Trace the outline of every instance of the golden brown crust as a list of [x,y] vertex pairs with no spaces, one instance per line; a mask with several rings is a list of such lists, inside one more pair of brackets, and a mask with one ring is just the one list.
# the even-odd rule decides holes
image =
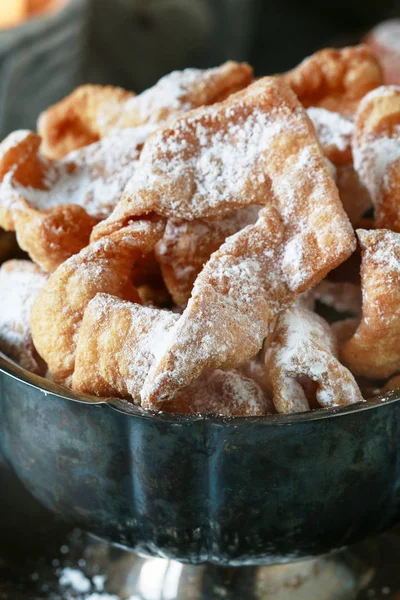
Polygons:
[[97,141],[101,138],[103,134],[101,126],[102,122],[112,122],[118,119],[122,108],[127,100],[135,96],[132,92],[110,86],[92,85],[88,84],[77,88],[68,96],[42,113],[38,119],[37,128],[39,134],[43,140],[43,153],[50,158],[58,159],[62,158],[72,151]]
[[336,167],[335,181],[338,188],[340,199],[351,223],[355,226],[359,224],[362,217],[372,206],[371,197],[367,189],[360,180],[358,175],[352,164],[343,164]]
[[[106,294],[98,294],[89,303],[85,311],[79,333],[72,387],[78,391],[105,397],[115,396],[130,399],[139,404],[141,390],[147,373],[164,339],[178,319],[178,315],[169,312],[141,306],[127,302]],[[216,370],[203,373],[201,377],[186,388],[178,392],[171,402],[145,408],[180,413],[213,413],[231,416],[262,415],[272,411],[272,406],[256,382],[237,371],[225,371]]]
[[205,414],[209,413],[227,416],[260,416],[274,413],[274,407],[255,380],[236,370],[225,371],[217,369],[204,372],[200,377],[185,388],[181,390],[170,400],[154,407],[149,407],[157,410],[161,410],[169,413],[192,414],[200,413]]
[[319,141],[325,155],[335,166],[340,165],[346,165],[352,163],[352,154],[351,141],[354,130],[353,121],[338,113],[318,107],[308,107],[307,113],[313,124]]
[[27,187],[31,187],[38,190],[45,190],[46,168],[46,164],[41,161],[39,151],[41,141],[39,137],[32,132],[26,131],[17,131],[6,138],[0,145],[0,226],[9,231],[15,231],[13,212],[13,207],[17,204],[21,197],[19,190]]
[[90,300],[99,292],[108,293],[132,301],[141,302],[131,281],[131,275],[134,264],[141,255],[151,251],[163,232],[165,223],[156,218],[145,221],[138,221],[113,235],[88,246],[62,264],[51,276],[32,308],[31,319],[32,334],[37,351],[47,363],[54,380],[62,382],[67,381],[74,372],[75,352],[80,326],[85,309]]
[[336,339],[328,323],[318,315],[297,304],[279,316],[265,353],[265,368],[270,380],[270,390],[276,410],[281,413],[303,412],[310,409],[316,404],[325,408],[350,404],[362,401],[362,396],[353,375],[338,361]]
[[17,240],[21,249],[26,251],[32,260],[46,272],[52,272],[61,264],[73,255],[78,253],[89,244],[91,232],[98,220],[88,215],[82,207],[75,205],[61,205],[46,211],[38,211],[27,206],[22,210],[15,211],[14,222],[17,234]]
[[303,164],[298,162],[299,171],[307,168],[307,152],[312,152],[313,171],[326,174],[326,165],[322,163],[320,150],[316,143],[314,128],[296,100],[295,96],[281,79],[266,77],[228,98],[225,102],[193,111],[174,121],[166,128],[160,129],[151,136],[145,145],[136,172],[111,216],[94,228],[91,239],[97,239],[114,231],[127,223],[131,217],[152,212],[174,219],[221,218],[238,208],[250,205],[263,205],[276,195],[274,177],[284,187],[285,181],[276,174],[279,170],[279,156],[285,162],[305,160]]
[[314,299],[319,301],[326,306],[330,307],[340,313],[350,313],[355,316],[361,316],[362,296],[359,284],[345,281],[331,281],[328,279],[323,279],[312,291]]
[[2,265],[0,269],[0,350],[27,370],[37,374],[43,375],[46,370],[45,364],[37,353],[32,340],[29,323],[29,315],[32,304],[46,282],[47,276],[33,263],[23,260],[10,260]]
[[400,231],[400,87],[390,86],[383,86],[369,94],[362,100],[356,115],[353,145],[354,164],[361,181],[369,191],[374,207],[375,220],[377,228],[386,228],[396,231]]
[[213,252],[220,247],[226,238],[256,221],[260,207],[251,206],[236,211],[219,220],[212,221],[201,219],[190,221],[168,221],[164,235],[156,247],[156,255],[161,267],[165,283],[175,303],[181,307],[186,306],[191,294],[194,282]]
[[341,354],[343,363],[350,368],[354,374],[372,379],[386,378],[400,369],[400,350],[398,342],[400,334],[399,308],[400,304],[400,234],[385,230],[366,231],[358,229],[357,234],[360,242],[362,254],[361,276],[363,297],[362,316],[361,322],[355,333],[344,346]]
[[381,394],[384,394],[390,391],[395,390],[400,388],[400,375],[396,375],[396,376],[390,379],[383,387],[380,391]]
[[[268,78],[258,82],[243,92],[229,99],[231,113],[226,107],[217,109],[219,127],[227,127],[223,120],[227,114],[236,120],[238,112],[252,118],[254,106],[263,106],[263,114],[268,116],[271,131],[264,153],[257,157],[257,169],[251,164],[243,174],[257,184],[246,197],[247,202],[256,200],[269,203],[260,213],[257,223],[232,236],[212,256],[197,279],[188,306],[176,326],[168,348],[149,374],[141,398],[148,403],[162,401],[200,375],[203,370],[241,364],[258,351],[275,315],[293,301],[296,295],[313,286],[352,252],[355,245],[353,231],[344,213],[311,124],[295,97],[281,80]],[[224,211],[230,197],[223,196],[218,204],[212,197],[207,196],[208,205],[200,202],[200,208],[213,214]],[[202,121],[201,136],[206,140],[205,123],[214,131],[214,120]],[[162,201],[161,194],[156,200],[158,210]],[[241,127],[245,129],[249,125],[242,120]],[[190,142],[196,148],[195,138]]]
[[104,293],[99,293],[87,304],[79,331],[74,372],[72,380],[72,388],[77,391],[104,397],[112,397],[131,398],[135,403],[140,404],[140,392],[146,375],[153,361],[157,348],[162,342],[163,337],[178,319],[178,315],[169,312],[134,304]]
[[71,154],[61,161],[49,160],[42,155],[40,149],[40,138],[31,132],[13,132],[0,146],[0,226],[16,231],[19,244],[42,269],[51,272],[66,259],[78,252],[89,243],[91,230],[98,221],[110,213],[135,168],[143,143],[143,135],[135,130],[126,130],[117,136],[111,136]]
[[245,63],[230,61],[218,67],[204,70],[188,69],[180,72],[176,71],[162,78],[156,85],[137,96],[130,92],[109,86],[87,85],[80,87],[69,96],[43,113],[38,120],[38,132],[43,138],[43,147],[46,155],[53,158],[61,158],[73,150],[94,142],[107,135],[113,130],[136,127],[149,123],[160,123],[175,115],[203,105],[207,105],[223,100],[232,93],[237,91],[248,85],[252,79],[252,68]]
[[339,49],[324,49],[307,58],[292,70],[281,76],[289,84],[305,107],[313,106],[320,107],[347,115],[353,114],[363,96],[383,83],[382,70],[377,60],[369,48],[363,45]]

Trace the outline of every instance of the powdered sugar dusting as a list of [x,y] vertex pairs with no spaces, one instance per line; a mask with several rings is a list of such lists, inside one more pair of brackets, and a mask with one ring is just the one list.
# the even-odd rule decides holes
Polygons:
[[[132,111],[138,113],[139,120],[142,122],[158,122],[165,119],[168,115],[187,111],[195,107],[191,97],[191,93],[194,87],[199,87],[204,90],[207,86],[207,71],[193,68],[187,68],[182,71],[174,71],[161,78],[156,85],[137,96],[127,101],[124,109],[128,112]],[[209,71],[217,71],[217,68]]]
[[256,222],[261,206],[250,206],[238,210],[221,219],[210,221],[199,219],[191,221],[177,221],[169,220],[163,237],[157,245],[156,251],[157,257],[163,267],[167,267],[168,271],[164,271],[164,277],[166,284],[176,303],[183,306],[188,302],[195,279],[212,253],[218,249],[227,237],[239,231],[249,224]]
[[256,382],[236,370],[224,371],[217,369],[204,372],[201,376],[187,387],[181,390],[169,401],[163,404],[161,409],[170,412],[209,413],[225,416],[258,416],[270,413],[272,408],[263,392]]
[[4,178],[0,188],[0,200],[3,205],[13,204],[19,196],[26,199],[37,210],[45,210],[61,204],[76,204],[83,207],[90,215],[100,219],[107,217],[115,207],[127,183],[134,173],[144,141],[155,128],[147,126],[131,129],[127,129],[105,138],[100,141],[70,153],[65,159],[53,163],[44,157],[40,157],[45,175],[43,183],[45,189],[36,189],[32,187],[23,187],[13,179],[14,166]]
[[0,160],[13,148],[17,146],[27,138],[30,134],[30,130],[18,130],[13,132],[1,143],[0,150]]
[[[283,277],[293,289],[301,291],[305,289],[310,278],[317,277],[317,268],[324,270],[323,256],[318,264],[310,258],[325,247],[326,257],[333,261],[333,257],[341,254],[349,247],[351,236],[351,228],[337,197],[337,205],[334,205],[335,188],[329,184],[328,172],[314,146],[309,145],[303,147],[294,161],[286,165],[281,177],[275,179],[272,188],[275,196],[279,202],[279,208],[285,224],[291,232],[291,236],[285,245],[282,259]],[[354,238],[351,245],[355,246]]]
[[319,283],[314,290],[312,290],[314,298],[326,305],[333,308],[339,312],[348,312],[357,315],[361,315],[361,304],[362,300],[361,295],[361,290],[359,285],[348,282],[340,282],[330,281],[326,279]]
[[349,119],[337,113],[321,108],[311,107],[307,109],[308,115],[312,121],[316,130],[317,136],[322,146],[326,147],[335,146],[339,151],[344,151],[350,147],[351,143],[351,138],[354,128],[353,122]]
[[0,349],[24,367],[36,373],[39,369],[33,347],[30,330],[30,310],[37,296],[47,280],[47,276],[35,265],[27,261],[14,261],[5,262],[0,269]]
[[186,112],[197,107],[215,102],[220,96],[245,86],[251,78],[251,69],[246,65],[230,61],[220,66],[204,70],[193,68],[187,68],[181,71],[174,71],[164,76],[152,87],[146,90],[139,95],[128,100],[123,108],[121,121],[133,114],[138,123],[158,123],[164,121],[175,115]]
[[400,279],[400,234],[387,230],[367,231],[358,229],[357,233],[363,249],[363,262],[367,264],[369,268],[379,269],[379,276],[384,279],[389,291],[391,285],[399,285]]
[[137,171],[126,190],[126,195],[136,203],[143,197],[147,205],[147,192],[162,191],[158,200],[162,205],[157,210],[173,218],[200,218],[230,212],[235,208],[248,204],[259,204],[261,199],[267,197],[270,184],[268,178],[268,162],[273,159],[268,154],[272,141],[289,128],[306,132],[306,123],[284,106],[266,111],[256,104],[238,101],[236,103],[215,105],[192,113],[173,122],[170,129],[159,130],[144,147]]
[[[176,186],[179,180],[188,182],[189,194],[176,196],[174,211],[186,210],[186,218],[200,214],[221,214],[221,207],[234,206],[239,199],[264,201],[266,206],[261,210],[258,221],[230,237],[211,258],[195,282],[191,298],[183,315],[175,326],[170,348],[148,375],[142,393],[142,399],[157,397],[162,400],[177,387],[182,386],[199,375],[203,369],[240,364],[258,351],[275,315],[291,303],[297,293],[304,291],[350,254],[355,245],[354,235],[339,200],[336,187],[302,108],[290,102],[275,80],[269,79],[253,85],[235,99],[244,97],[247,101],[228,104],[224,115],[221,106],[177,122],[178,126],[189,128],[190,134],[177,136],[180,143],[190,143],[189,163],[195,156],[196,162],[183,178],[186,157],[182,149],[173,149],[172,159],[181,152],[179,168],[183,169],[178,179],[173,172],[173,180]],[[259,96],[265,99],[270,94],[281,95],[281,102],[276,101],[265,110]],[[153,163],[167,168],[166,153],[152,157]],[[152,189],[159,184],[159,171],[148,180]],[[168,188],[161,185],[155,195],[162,199]],[[171,132],[164,132],[166,148],[176,128]],[[217,115],[222,121],[222,128],[214,126]],[[209,195],[199,195],[199,188],[203,192],[209,188]],[[145,147],[142,158],[149,165]],[[161,175],[171,183],[171,175]],[[211,187],[217,180],[217,190]],[[228,180],[221,185],[225,174]],[[207,144],[203,155],[203,141]],[[216,166],[212,160],[215,151]]]
[[373,37],[375,42],[380,45],[387,48],[391,48],[396,51],[400,53],[400,19],[391,19],[393,20],[388,20],[381,23],[374,28],[371,33]]
[[379,204],[381,200],[382,192],[390,190],[390,180],[388,177],[389,170],[394,163],[400,159],[400,134],[398,138],[383,137],[364,142],[360,146],[356,146],[353,151],[354,157],[354,166],[361,179],[366,186],[375,204]]
[[[360,391],[351,373],[338,362],[336,340],[329,326],[321,317],[301,306],[297,305],[281,314],[274,332],[271,346],[266,350],[265,357],[266,365],[269,370],[274,394],[273,398],[276,409],[280,412],[289,412],[309,409],[304,407],[304,400],[306,396],[315,393],[316,398],[321,405],[327,407],[358,402],[362,400]],[[307,385],[304,381],[305,377],[317,383],[316,390],[307,389]],[[299,395],[300,387],[304,387],[305,393]]]

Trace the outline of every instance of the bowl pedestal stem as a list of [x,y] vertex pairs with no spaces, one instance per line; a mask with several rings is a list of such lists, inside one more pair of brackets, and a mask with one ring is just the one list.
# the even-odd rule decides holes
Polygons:
[[219,567],[212,565],[189,565],[166,559],[141,557],[127,552],[121,551],[110,563],[107,574],[107,593],[116,594],[125,600],[261,600],[273,598],[275,600],[309,600],[314,597],[320,600],[348,600],[356,598],[358,591],[367,585],[371,576],[355,558],[344,558],[339,554],[332,556],[282,565],[270,566],[255,566],[232,568]]

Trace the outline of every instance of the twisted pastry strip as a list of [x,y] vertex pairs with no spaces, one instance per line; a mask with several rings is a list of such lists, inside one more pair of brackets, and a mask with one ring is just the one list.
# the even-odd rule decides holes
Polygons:
[[72,151],[98,141],[104,134],[103,128],[105,123],[111,123],[119,118],[120,113],[126,102],[135,96],[132,92],[110,86],[92,85],[88,84],[77,88],[68,96],[42,113],[39,117],[36,129],[43,140],[43,153],[51,159],[61,159]]
[[363,96],[383,83],[381,67],[370,49],[364,45],[337,49],[324,49],[307,58],[295,68],[281,76],[291,87],[305,107],[313,106],[320,107],[347,115],[352,115]]
[[85,309],[90,300],[99,292],[103,292],[136,302],[141,302],[131,280],[131,274],[136,261],[144,254],[151,252],[163,233],[165,225],[158,217],[144,221],[136,221],[126,228],[110,236],[88,246],[62,264],[51,276],[32,308],[31,317],[32,336],[38,352],[47,363],[54,380],[66,383],[74,372],[75,353],[79,330]]
[[41,138],[30,132],[14,132],[0,146],[0,225],[9,230],[16,230],[19,244],[44,271],[52,271],[69,257],[78,252],[89,243],[90,233],[95,224],[110,213],[127,182],[134,172],[144,140],[143,134],[135,130],[126,130],[117,136],[111,136],[97,143],[70,154],[63,161],[51,161],[42,155],[40,149]]
[[396,231],[400,231],[400,87],[390,86],[383,86],[369,94],[362,100],[356,115],[353,147],[354,165],[363,184],[367,187],[374,205],[376,226],[380,228],[386,228]]
[[[340,204],[335,186],[331,178],[311,125],[300,105],[285,84],[278,79],[266,78],[229,100],[240,105],[240,113],[250,117],[250,125],[242,120],[241,125],[246,135],[253,124],[254,105],[263,107],[271,131],[259,133],[260,144],[252,165],[246,164],[245,176],[250,174],[259,184],[252,189],[264,203],[270,198],[269,205],[261,210],[257,223],[232,236],[212,256],[197,279],[187,308],[172,330],[166,351],[149,373],[142,391],[142,401],[152,403],[167,398],[199,376],[203,370],[228,365],[239,365],[257,353],[275,315],[292,302],[297,294],[313,286],[352,252],[355,245],[353,232]],[[227,198],[213,195],[202,209],[225,209]],[[222,114],[238,115],[233,108],[230,113],[222,104],[217,113],[221,122]],[[157,199],[157,209],[165,206],[161,194]],[[211,119],[208,124],[213,133],[215,125]],[[203,122],[201,136],[207,137]],[[193,114],[187,119],[192,123],[195,118]],[[191,143],[198,149],[195,138]],[[190,147],[186,138],[186,151]]]
[[270,381],[270,389],[276,410],[281,413],[302,412],[314,407],[315,402],[325,408],[355,403],[363,400],[359,388],[350,371],[340,364],[337,358],[338,353],[336,339],[328,323],[318,315],[299,305],[285,311],[279,316],[265,353],[266,372]]
[[166,227],[165,234],[156,247],[156,256],[160,264],[165,283],[175,303],[179,306],[185,307],[191,295],[194,282],[213,252],[219,248],[226,238],[257,220],[260,207],[250,206],[236,211],[217,221],[197,220],[176,222],[169,220]]
[[319,142],[325,155],[334,165],[334,177],[339,191],[339,195],[344,208],[352,224],[357,224],[362,216],[371,206],[371,199],[367,190],[360,181],[352,163],[352,138],[354,129],[353,121],[340,114],[321,108],[311,107],[306,111],[314,125]]
[[307,108],[307,113],[313,124],[319,141],[325,155],[335,166],[344,164],[348,164],[352,162],[352,157],[351,140],[354,129],[353,121],[340,114],[323,108],[313,107]]
[[147,373],[167,333],[180,317],[175,313],[134,304],[104,293],[99,293],[87,304],[79,331],[79,336],[76,351],[75,369],[72,379],[72,388],[78,391],[105,397],[132,398],[136,404],[140,404],[140,393]]
[[355,333],[344,346],[341,356],[344,364],[350,368],[354,374],[371,378],[385,378],[390,376],[400,369],[400,348],[399,344],[400,330],[400,234],[385,230],[357,231],[362,253],[361,278],[363,298],[362,313],[362,319]]
[[390,391],[395,390],[400,388],[400,375],[397,375],[390,379],[383,387],[380,391],[380,393],[384,394]]
[[279,163],[285,166],[297,160],[299,173],[308,168],[307,161],[317,173],[320,167],[328,180],[312,125],[294,95],[281,79],[266,77],[230,97],[224,102],[193,111],[172,122],[170,126],[159,130],[148,140],[143,149],[136,172],[111,216],[94,228],[91,239],[97,239],[125,225],[131,217],[153,212],[174,219],[222,218],[237,208],[250,205],[265,205],[273,195],[282,198],[293,194],[280,174]]
[[2,265],[0,269],[0,350],[6,354],[20,365],[33,373],[44,374],[46,369],[45,365],[37,353],[32,341],[29,320],[31,307],[35,299],[47,281],[47,275],[41,271],[39,267],[29,261],[21,260],[10,260]]
[[335,179],[341,201],[344,209],[349,218],[350,222],[355,226],[359,225],[360,221],[363,216],[372,206],[371,197],[367,189],[360,180],[360,179],[352,164],[343,164],[336,167]]
[[230,61],[218,67],[204,70],[188,69],[171,73],[162,78],[156,85],[137,96],[132,93],[117,88],[87,85],[77,89],[69,96],[43,113],[39,118],[38,130],[44,141],[45,154],[59,159],[72,150],[93,142],[109,134],[112,130],[138,126],[148,123],[160,123],[175,115],[203,105],[208,105],[224,99],[231,94],[248,85],[252,79],[252,70],[247,64]]
[[360,285],[349,282],[338,282],[325,279],[318,284],[312,292],[315,299],[318,300],[323,304],[334,309],[338,312],[345,313],[351,313],[356,316],[361,315],[361,307],[362,301]]
[[[79,334],[72,386],[75,390],[107,397],[118,396],[124,398],[132,398],[136,403],[140,404],[140,392],[146,376],[165,337],[178,318],[176,314],[127,302],[106,294],[97,294],[86,308]],[[224,371],[216,370],[203,373],[201,377],[186,388],[179,391],[172,401],[164,405],[147,405],[146,408],[183,413],[213,413],[231,415],[262,415],[270,411],[272,407],[257,384],[237,371]]]
[[398,41],[400,38],[400,19],[393,18],[382,22],[373,28],[364,41],[370,46],[372,51],[379,60],[382,66],[384,77],[384,83],[389,84],[400,85],[400,51]]

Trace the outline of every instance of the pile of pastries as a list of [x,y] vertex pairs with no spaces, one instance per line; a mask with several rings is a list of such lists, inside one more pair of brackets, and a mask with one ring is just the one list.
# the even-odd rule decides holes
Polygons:
[[368,45],[319,51],[285,74],[254,79],[251,66],[230,61],[214,69],[173,72],[139,95],[118,88],[86,85],[40,115],[37,132],[16,131],[0,144],[0,226],[15,233],[19,245],[32,260],[11,260],[0,269],[0,349],[24,368],[94,397],[124,397],[148,410],[245,416],[297,412],[353,404],[398,385],[400,369],[400,212],[400,87],[385,84],[380,63]]

